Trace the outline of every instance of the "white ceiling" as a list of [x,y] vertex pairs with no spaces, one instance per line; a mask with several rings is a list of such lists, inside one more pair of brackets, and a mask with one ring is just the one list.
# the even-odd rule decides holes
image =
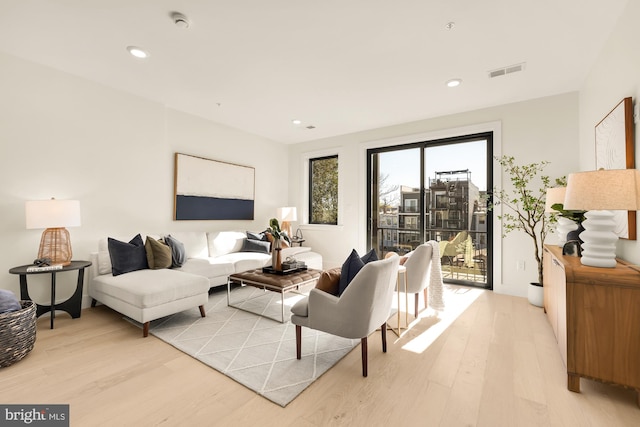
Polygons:
[[[592,64],[629,0],[225,0],[0,0],[0,51],[62,70],[158,102],[168,106],[280,142],[295,143],[577,90],[581,87]],[[488,71],[526,61],[526,71],[489,80]],[[125,47],[133,44],[149,50],[151,57],[144,61],[130,57]],[[170,17],[172,10],[185,14],[192,21],[189,30],[176,27]],[[463,78],[463,84],[451,90],[444,84],[451,78]],[[292,126],[291,119],[302,119],[301,126]],[[453,21],[456,27],[448,31],[446,24]]]

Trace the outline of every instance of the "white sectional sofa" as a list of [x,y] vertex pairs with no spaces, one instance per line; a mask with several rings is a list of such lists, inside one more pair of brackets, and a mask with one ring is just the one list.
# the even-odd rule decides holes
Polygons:
[[[271,265],[271,254],[255,252],[241,252],[247,234],[237,231],[220,231],[218,232],[175,232],[149,236],[158,239],[168,234],[183,243],[186,254],[186,261],[180,268],[152,270],[146,269],[113,276],[106,237],[99,241],[98,252],[92,253],[88,293],[92,299],[92,306],[99,302],[143,324],[143,336],[147,336],[150,321],[172,314],[200,306],[201,316],[205,315],[203,306],[207,301],[209,288],[226,284],[229,274],[260,268]],[[322,269],[322,257],[307,247],[289,247],[282,250],[281,255],[283,260],[289,257],[305,262],[309,268]],[[131,237],[121,239],[117,240],[128,241]]]

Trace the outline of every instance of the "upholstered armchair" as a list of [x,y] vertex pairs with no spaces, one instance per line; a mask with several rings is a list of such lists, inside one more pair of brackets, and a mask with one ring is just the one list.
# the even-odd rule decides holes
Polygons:
[[[404,264],[406,270],[405,274],[406,286],[406,293],[411,293],[415,294],[415,305],[414,310],[416,319],[418,317],[419,297],[420,292],[424,293],[425,308],[426,309],[428,292],[427,288],[430,282],[430,272],[432,260],[433,248],[429,243],[423,243],[416,248],[408,258]],[[402,284],[402,274],[399,285],[399,291],[403,291]]]
[[292,308],[291,322],[296,325],[296,345],[297,359],[301,359],[302,326],[350,339],[361,339],[362,369],[362,376],[367,377],[367,337],[380,326],[381,330],[383,352],[386,352],[386,321],[390,317],[394,291],[396,284],[399,261],[398,257],[369,262],[358,272],[340,297],[331,294],[317,289],[312,289],[308,297],[295,304]]

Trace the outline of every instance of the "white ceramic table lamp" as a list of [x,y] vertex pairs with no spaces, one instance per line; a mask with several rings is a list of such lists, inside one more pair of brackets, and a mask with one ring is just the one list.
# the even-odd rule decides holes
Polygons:
[[615,267],[616,263],[615,254],[618,235],[614,232],[615,224],[611,210],[621,210],[634,211],[639,209],[640,195],[640,173],[637,169],[601,170],[574,173],[568,175],[564,209],[581,210],[587,210],[586,219],[582,224],[585,229],[579,236],[583,240],[581,261],[583,265],[598,267]]
[[80,226],[80,205],[78,200],[57,200],[52,198],[51,200],[37,201],[28,201],[25,203],[26,223],[26,229],[38,229],[45,228],[41,240],[37,258],[47,258],[51,260],[51,265],[69,265],[72,257],[72,252],[69,233],[65,227],[69,227]]
[[297,211],[296,207],[282,207],[277,209],[277,218],[281,220],[282,225],[281,229],[286,232],[289,237],[292,237],[292,233],[291,224],[292,221],[297,221]]

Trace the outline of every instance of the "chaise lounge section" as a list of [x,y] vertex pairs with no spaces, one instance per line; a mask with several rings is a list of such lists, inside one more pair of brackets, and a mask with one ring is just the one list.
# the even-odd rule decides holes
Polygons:
[[[170,235],[182,244],[186,261],[178,268],[143,269],[122,274],[113,275],[111,260],[107,238],[100,239],[97,252],[91,254],[92,267],[90,271],[88,293],[94,306],[99,302],[128,317],[143,324],[143,337],[148,336],[149,322],[153,320],[183,311],[199,307],[201,315],[205,316],[204,305],[208,300],[208,292],[211,287],[226,285],[229,275],[271,265],[271,255],[267,252],[257,252],[246,249],[247,233],[236,231],[221,231],[217,232],[177,232],[160,235],[147,235],[155,239]],[[307,247],[290,247],[282,250],[282,258],[293,257],[299,261],[303,261],[311,268],[322,269],[322,257]]]

